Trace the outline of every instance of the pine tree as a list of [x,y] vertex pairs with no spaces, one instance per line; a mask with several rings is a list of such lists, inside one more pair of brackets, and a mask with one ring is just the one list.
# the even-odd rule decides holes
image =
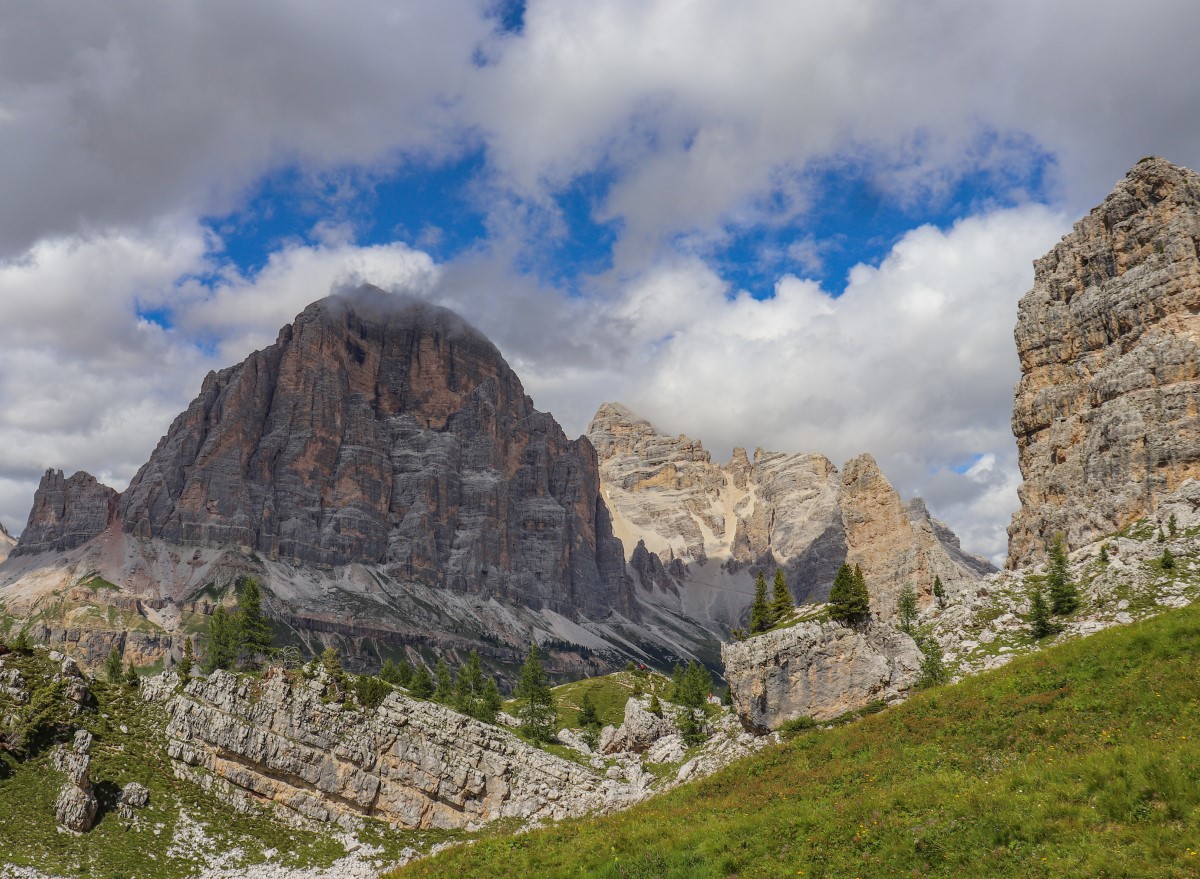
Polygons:
[[234,623],[224,605],[218,605],[211,616],[207,626],[205,646],[205,659],[201,667],[206,674],[218,669],[228,669],[232,667],[237,653],[237,645],[235,640]]
[[439,658],[436,665],[434,674],[435,688],[432,696],[433,700],[445,704],[450,704],[454,698],[454,681],[450,670],[444,658]]
[[192,671],[195,665],[193,640],[189,637],[184,641],[182,657],[178,665],[178,672],[181,679],[185,684],[189,680]]
[[494,679],[490,677],[486,679],[483,693],[478,705],[478,713],[474,715],[477,719],[489,723],[494,723],[496,716],[502,706],[502,701],[499,689]]
[[1099,560],[1102,564],[1107,564],[1109,561],[1108,542],[1101,545]]
[[235,634],[236,652],[239,656],[244,656],[247,664],[257,667],[257,656],[270,653],[274,637],[272,625],[262,610],[262,599],[260,587],[256,579],[251,577],[244,580],[242,592],[238,599],[239,608],[236,620]]
[[902,631],[911,635],[918,615],[917,595],[912,586],[906,584],[902,589],[898,597],[897,606],[897,612],[899,620],[899,626]]
[[124,675],[124,684],[131,686],[138,686],[140,682],[140,677],[134,665],[131,662],[126,668]]
[[794,607],[794,603],[786,582],[785,576],[782,569],[777,568],[774,575],[773,594],[770,610],[772,624],[778,624],[790,616]]
[[1169,517],[1168,528],[1170,536],[1175,537],[1177,534],[1177,521],[1176,516],[1173,512]]
[[1049,566],[1048,581],[1051,610],[1054,614],[1063,615],[1070,614],[1079,608],[1079,598],[1077,590],[1069,575],[1068,562],[1062,536],[1058,535],[1049,549]]
[[411,681],[413,669],[406,661],[402,660],[398,663],[389,658],[384,662],[379,675],[381,679],[393,685],[407,687]]
[[350,683],[341,663],[337,648],[331,645],[325,648],[321,655],[321,663],[334,689],[334,695],[340,697],[348,693],[350,689]]
[[105,661],[105,675],[109,684],[117,684],[121,682],[124,676],[124,669],[121,654],[117,647],[113,646]]
[[755,593],[750,612],[749,629],[752,634],[762,633],[770,629],[772,624],[771,610],[767,600],[767,588],[764,573],[760,570],[756,576],[755,585]]
[[1035,586],[1031,592],[1031,607],[1029,619],[1031,627],[1031,634],[1034,640],[1040,640],[1057,632],[1057,627],[1052,621],[1050,615],[1050,608],[1040,586]]
[[922,653],[922,660],[917,684],[918,688],[930,687],[944,682],[949,674],[945,668],[942,648],[936,640],[931,637],[922,639],[918,642],[918,646]]
[[662,707],[659,699],[656,693],[652,693],[650,702],[647,709],[649,713],[659,717],[662,717]]
[[852,570],[848,564],[843,563],[836,574],[829,598],[829,615],[833,620],[847,624],[857,623],[869,615],[869,600],[864,577],[857,566]]
[[585,728],[599,725],[599,718],[589,693],[585,691],[582,697],[579,709],[578,718],[578,722],[579,726]]
[[550,684],[542,665],[540,651],[536,643],[531,643],[530,651],[521,668],[520,675],[514,694],[517,701],[517,716],[521,723],[521,731],[534,742],[548,742],[553,740],[555,733],[554,727],[557,717]]
[[933,587],[933,594],[940,608],[945,606],[946,600],[946,594],[940,576],[935,576]]
[[1163,554],[1160,560],[1161,568],[1165,571],[1173,570],[1175,567],[1175,559],[1169,548],[1164,548]]
[[427,667],[424,663],[419,663],[415,668],[408,688],[411,695],[418,698],[427,699],[431,697],[434,691],[434,684]]

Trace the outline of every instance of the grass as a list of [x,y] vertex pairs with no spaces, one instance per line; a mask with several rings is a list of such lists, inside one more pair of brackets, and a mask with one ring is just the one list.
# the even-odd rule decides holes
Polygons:
[[1200,626],[1200,608],[1190,607],[1021,658],[1000,669],[916,695],[902,705],[833,729],[797,730],[794,739],[731,766],[703,782],[681,788],[618,815],[562,823],[524,835],[486,839],[396,871],[394,877],[591,877],[595,879],[803,877],[1150,877],[1176,879],[1200,875]]
[[[588,694],[601,723],[619,726],[623,721],[626,702],[639,688],[644,694],[657,693],[660,699],[666,698],[667,690],[670,685],[669,679],[655,671],[623,671],[561,685],[553,689],[555,704],[558,711],[558,722],[556,728],[579,728],[578,714],[584,693]],[[510,700],[503,705],[503,711],[514,713],[516,701]]]

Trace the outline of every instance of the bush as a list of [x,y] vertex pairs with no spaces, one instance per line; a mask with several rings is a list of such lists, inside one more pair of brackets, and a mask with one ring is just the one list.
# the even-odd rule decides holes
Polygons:
[[362,707],[372,709],[377,708],[392,690],[391,686],[379,677],[366,675],[358,677],[355,681],[355,695],[358,702]]

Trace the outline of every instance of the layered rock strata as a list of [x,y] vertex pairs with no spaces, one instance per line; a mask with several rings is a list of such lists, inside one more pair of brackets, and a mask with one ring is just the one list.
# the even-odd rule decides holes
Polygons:
[[1189,478],[1200,476],[1200,293],[1200,175],[1154,157],[1137,163],[1104,201],[1081,220],[1048,254],[1036,261],[1034,285],[1020,302],[1015,334],[1022,375],[1016,391],[1012,421],[1024,483],[1020,491],[1021,505],[1009,529],[1009,567],[1021,567],[1043,559],[1046,545],[1061,532],[1069,548],[1081,546],[1155,511],[1162,498]]
[[220,671],[205,679],[195,679],[168,702],[168,753],[185,773],[227,795],[272,804],[285,816],[351,825],[365,815],[408,828],[467,828],[504,817],[526,820],[559,819],[592,811],[621,798],[623,789],[583,767],[526,744],[507,731],[468,718],[442,706],[393,693],[375,710],[344,710],[340,704],[323,702],[321,681],[292,681],[279,669],[252,683]]
[[859,630],[834,623],[801,622],[791,627],[722,646],[725,671],[735,709],[747,726],[756,729],[778,729],[784,722],[804,716],[821,722],[863,707],[874,701],[894,701],[902,698],[917,680],[923,655],[912,638],[887,624],[873,623]]
[[452,312],[424,303],[405,304],[375,288],[362,288],[353,294],[314,302],[280,333],[277,342],[234,367],[207,376],[198,397],[175,422],[119,501],[121,527],[138,537],[191,546],[245,546],[270,558],[323,566],[369,563],[411,580],[573,615],[601,616],[616,607],[630,610],[619,543],[613,539],[599,490],[596,458],[587,440],[568,440],[550,414],[538,412],[496,347]]
[[603,493],[614,518],[614,529],[630,553],[629,566],[649,602],[675,603],[694,616],[733,625],[742,623],[752,595],[754,569],[782,567],[797,602],[826,600],[837,568],[844,562],[862,566],[877,617],[892,617],[899,592],[908,585],[928,604],[935,576],[953,593],[995,569],[986,561],[965,553],[948,527],[932,518],[919,500],[906,507],[869,454],[850,460],[841,473],[829,460],[817,454],[783,454],[756,449],[752,458],[738,447],[727,465],[716,465],[700,442],[685,436],[667,437],[619,403],[605,403],[598,411],[587,432],[599,456]]
[[73,549],[86,543],[102,533],[114,521],[119,495],[115,490],[98,482],[91,474],[80,471],[67,478],[61,470],[47,470],[38,487],[28,521],[20,540],[11,553],[15,556]]

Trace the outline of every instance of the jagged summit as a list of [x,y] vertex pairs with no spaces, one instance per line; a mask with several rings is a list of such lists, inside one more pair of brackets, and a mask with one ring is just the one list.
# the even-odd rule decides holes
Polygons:
[[1120,528],[1156,509],[1159,501],[1189,477],[1200,477],[1200,424],[1195,405],[1200,383],[1200,175],[1159,158],[1147,158],[1135,165],[1113,191],[1046,255],[1035,262],[1035,284],[1020,302],[1015,336],[1023,375],[1016,391],[1012,423],[1025,485],[1019,490],[1022,504],[1009,529],[1009,565],[1016,568],[1039,560],[1052,536],[1061,532],[1073,548]]
[[935,575],[948,584],[971,581],[994,568],[984,560],[963,553],[951,531],[927,515],[911,515],[869,454],[850,460],[842,472],[820,454],[787,454],[756,449],[752,459],[743,448],[735,449],[727,466],[715,464],[701,443],[684,435],[673,437],[659,434],[652,424],[618,403],[605,403],[596,414],[587,433],[599,455],[603,493],[635,576],[652,601],[678,602],[688,615],[738,625],[750,600],[754,567],[784,567],[796,600],[825,600],[837,568],[845,561],[861,564],[873,589],[877,613],[892,614],[899,589],[911,584],[928,601]]

